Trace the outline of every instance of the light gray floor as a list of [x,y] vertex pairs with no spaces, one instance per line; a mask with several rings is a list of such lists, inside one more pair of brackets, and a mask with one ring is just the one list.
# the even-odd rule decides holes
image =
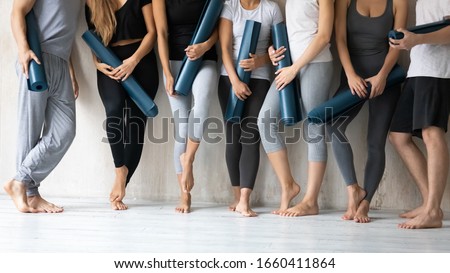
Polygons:
[[320,215],[300,218],[283,218],[270,213],[273,207],[257,207],[258,217],[246,218],[227,210],[226,206],[219,206],[215,204],[194,204],[194,211],[190,214],[181,215],[174,212],[175,203],[158,203],[146,201],[129,201],[130,209],[126,211],[111,211],[105,200],[95,199],[51,199],[66,208],[63,214],[21,214],[16,211],[11,201],[4,195],[0,195],[0,252],[150,252],[154,253],[177,252],[285,253],[376,252],[450,252],[450,220],[446,218],[443,229],[423,230],[401,230],[395,226],[403,220],[397,217],[399,211],[372,211],[373,222],[369,224],[361,224],[340,220],[342,211],[322,211]]

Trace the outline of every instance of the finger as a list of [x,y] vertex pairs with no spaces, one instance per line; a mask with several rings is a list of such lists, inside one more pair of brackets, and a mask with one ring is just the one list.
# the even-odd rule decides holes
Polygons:
[[126,81],[128,79],[129,75],[127,74],[126,74],[122,77],[122,81]]
[[22,67],[22,71],[25,75],[27,79],[29,79],[28,66],[28,64],[23,64]]
[[41,63],[38,57],[33,53],[32,52],[31,57],[37,64],[41,65]]

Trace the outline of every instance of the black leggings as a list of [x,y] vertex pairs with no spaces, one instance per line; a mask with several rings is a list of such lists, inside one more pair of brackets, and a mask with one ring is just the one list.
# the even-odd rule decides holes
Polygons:
[[[99,93],[105,109],[106,115],[106,120],[105,124],[108,140],[110,145],[116,169],[125,165],[128,169],[127,185],[130,180],[139,163],[143,147],[146,123],[146,117],[129,96],[121,84],[105,75],[101,72],[97,70],[97,82]],[[132,74],[150,97],[154,100],[158,88],[159,80],[155,54],[153,50],[139,62]],[[112,49],[119,59],[123,60],[129,58],[138,48],[141,43],[135,43],[130,45],[113,47]]]
[[[257,124],[257,118],[270,86],[269,80],[251,79],[248,85],[253,94],[247,98],[245,102],[242,118],[240,123],[236,123],[226,122],[226,161],[232,186],[253,189],[258,171],[260,158],[260,136]],[[219,80],[219,100],[223,114],[225,113],[230,92],[231,84],[228,76],[221,76]]]

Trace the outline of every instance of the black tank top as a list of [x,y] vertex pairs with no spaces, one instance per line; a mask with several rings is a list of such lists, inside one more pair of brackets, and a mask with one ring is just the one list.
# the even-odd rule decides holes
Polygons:
[[357,11],[356,6],[357,0],[352,0],[348,9],[347,18],[347,44],[351,59],[356,72],[362,77],[371,77],[378,73],[384,63],[385,58],[389,50],[389,46],[387,33],[394,27],[393,0],[387,0],[385,11],[381,16],[375,17],[370,17],[362,15]]
[[[169,47],[169,56],[170,60],[183,60],[185,53],[184,49],[190,44],[192,38],[206,2],[206,0],[165,0],[169,33],[168,37]],[[209,51],[204,54],[203,59],[206,60],[217,60],[217,55],[215,47],[214,45]]]
[[[147,30],[143,13],[142,12],[142,7],[148,4],[152,4],[152,0],[127,0],[123,6],[115,12],[117,23],[116,29],[114,34],[110,42],[110,44],[123,40],[134,39],[141,39],[147,34]],[[91,22],[91,12],[87,5],[85,7],[85,14],[87,23],[90,30],[95,30],[95,26]]]

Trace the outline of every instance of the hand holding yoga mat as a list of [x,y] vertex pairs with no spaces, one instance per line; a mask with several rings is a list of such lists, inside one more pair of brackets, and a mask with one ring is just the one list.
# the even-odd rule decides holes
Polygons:
[[[48,89],[48,86],[46,78],[45,71],[43,64],[39,65],[36,61],[32,60],[29,63],[27,84],[30,91],[44,91]],[[32,9],[25,17],[27,28],[27,40],[30,48],[41,62],[42,64],[42,55],[37,21],[34,13]]]
[[[281,116],[281,120],[285,125],[290,126],[294,125],[298,122],[302,120],[302,118],[299,93],[297,88],[296,79],[291,82],[280,91],[279,92],[280,104]],[[280,23],[272,26],[273,41],[273,45],[275,49],[277,49],[283,46],[286,48],[285,57],[281,60],[278,63],[277,69],[291,66],[292,62],[290,54],[287,31],[285,23]]]
[[[236,71],[239,78],[243,83],[249,84],[251,75],[251,71],[246,71],[240,67],[239,62],[245,59],[248,59],[250,53],[255,54],[257,46],[261,25],[261,23],[251,20],[247,20],[245,26],[242,40],[238,56],[236,63]],[[225,120],[231,122],[239,122],[241,118],[243,111],[244,105],[244,101],[241,101],[235,94],[231,87],[226,111],[225,116]]]
[[[366,98],[361,98],[357,95],[353,95],[350,89],[348,88],[331,99],[318,106],[312,110],[308,114],[308,118],[309,122],[318,124],[321,123],[327,123],[332,121],[336,119],[352,109],[354,107],[366,101],[368,97]],[[388,76],[385,89],[387,89],[398,84],[402,83],[406,78],[406,74],[404,70],[397,64],[392,70]],[[366,90],[370,93],[371,88],[370,83]]]
[[[156,105],[135,79],[132,75],[125,80],[120,82],[129,95],[130,97],[147,117],[155,117],[158,113],[158,109]],[[115,68],[122,64],[122,62],[109,48],[105,47],[100,39],[92,30],[87,30],[82,36],[83,39],[91,49],[98,58],[103,62]],[[148,71],[148,73],[152,73],[152,71]]]
[[[408,28],[408,31],[412,32],[416,34],[423,34],[432,32],[437,31],[445,27],[450,26],[450,16],[446,16],[440,21],[422,25],[419,25],[414,27]],[[388,37],[394,39],[398,40],[399,39],[403,39],[404,35],[402,32],[399,32],[395,30],[391,30],[388,34]]]
[[[222,0],[207,0],[198,23],[190,44],[192,45],[202,43],[208,40],[211,35],[216,27],[217,22],[220,17],[221,12],[224,4]],[[177,76],[174,89],[177,94],[187,96],[191,90],[192,85],[195,78],[200,68],[202,61],[202,57],[195,60],[190,60],[185,56],[180,70]]]

